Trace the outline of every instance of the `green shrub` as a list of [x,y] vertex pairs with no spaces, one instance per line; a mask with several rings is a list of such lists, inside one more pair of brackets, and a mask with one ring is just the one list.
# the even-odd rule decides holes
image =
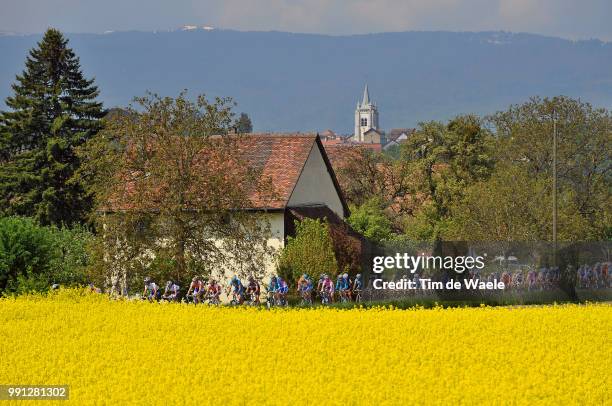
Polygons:
[[323,273],[330,275],[336,275],[338,271],[338,267],[333,247],[333,243],[329,231],[329,227],[326,222],[318,219],[309,219],[307,218],[301,221],[296,221],[296,236],[288,238],[287,244],[281,253],[279,261],[279,274],[288,281],[295,283],[302,274],[307,273],[315,280]]
[[351,213],[348,222],[354,230],[360,233],[368,239],[374,242],[379,243],[393,239],[393,227],[391,221],[384,212],[382,199],[376,197],[369,200],[359,207],[352,206]]
[[45,291],[54,283],[65,285],[74,285],[86,283],[85,269],[88,259],[85,246],[91,235],[87,230],[81,228],[69,229],[59,229],[55,227],[45,227],[37,225],[32,219],[15,217],[0,218],[0,293],[23,293],[29,291]]

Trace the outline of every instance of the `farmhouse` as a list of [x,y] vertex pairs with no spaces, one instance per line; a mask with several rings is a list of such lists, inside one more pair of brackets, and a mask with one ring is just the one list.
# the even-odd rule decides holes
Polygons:
[[[294,230],[293,221],[305,213],[323,213],[327,215],[304,215],[308,217],[332,217],[343,220],[348,214],[348,208],[333,170],[319,136],[315,134],[249,134],[241,140],[241,148],[249,165],[258,170],[262,177],[271,180],[275,194],[274,199],[260,199],[255,195],[251,197],[254,210],[264,213],[271,226],[272,237],[268,244],[279,249],[283,247],[288,237]],[[270,264],[267,274],[274,271],[274,265]]]
[[[329,160],[318,134],[291,133],[293,134],[251,134],[240,136],[235,146],[243,159],[242,164],[248,166],[262,180],[268,182],[273,190],[271,194],[260,195],[261,189],[255,188],[246,196],[251,203],[241,212],[257,222],[270,226],[265,243],[273,252],[277,252],[285,246],[288,237],[295,233],[295,222],[307,218],[325,219],[329,226],[339,266],[343,269],[347,268],[356,271],[362,268],[365,262],[363,253],[367,243],[362,236],[352,230],[344,220],[348,213],[348,208]],[[211,258],[214,270],[212,276],[219,279],[226,279],[235,273],[242,274],[256,271],[266,282],[276,270],[276,255],[264,255],[264,259],[256,269],[252,269],[237,257],[223,264],[218,264]],[[110,285],[125,285],[126,274],[118,271]],[[130,200],[130,191],[135,188],[127,182],[125,186],[128,205]],[[220,239],[216,242],[222,245],[224,240]],[[152,206],[156,205],[154,196]],[[121,207],[128,211],[130,207]]]
[[[273,199],[260,199],[257,193],[251,196],[253,215],[263,216],[270,225],[271,234],[267,245],[278,250],[284,247],[289,236],[293,236],[295,232],[295,222],[308,218],[325,219],[330,229],[339,268],[356,270],[363,269],[367,262],[367,252],[370,248],[363,236],[353,230],[344,220],[350,213],[331,164],[318,134],[286,133],[284,134],[251,134],[243,136],[240,142],[240,147],[248,164],[259,173],[261,177],[271,181],[275,194]],[[267,262],[264,272],[266,281],[276,270],[276,262],[272,258]],[[222,278],[228,276],[226,270],[226,275],[217,275]]]

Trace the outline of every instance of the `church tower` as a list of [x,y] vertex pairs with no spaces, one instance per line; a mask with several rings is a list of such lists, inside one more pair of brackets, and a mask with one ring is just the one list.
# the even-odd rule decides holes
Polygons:
[[364,135],[370,129],[378,130],[378,110],[376,105],[370,101],[369,93],[367,83],[365,87],[362,101],[357,103],[357,107],[355,113],[355,129],[353,141],[360,142],[365,142]]

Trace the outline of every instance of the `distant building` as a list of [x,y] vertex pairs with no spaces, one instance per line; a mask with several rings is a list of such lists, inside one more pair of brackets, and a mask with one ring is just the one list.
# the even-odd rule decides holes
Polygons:
[[344,139],[333,131],[329,129],[328,129],[318,134],[323,144],[336,144],[344,142]]
[[364,133],[362,137],[363,138],[362,143],[371,144],[379,144],[381,145],[385,143],[385,137],[384,132],[381,131],[377,129],[371,128]]
[[[379,114],[377,104],[371,101],[368,86],[366,83],[364,90],[362,100],[358,101],[355,113],[355,129],[353,135],[340,135],[328,129],[319,134],[323,145],[327,148],[334,148],[339,151],[349,151],[344,147],[352,147],[357,146],[377,152],[381,152],[401,143],[405,142],[415,129],[405,128],[400,128],[392,129],[388,135],[379,126]],[[341,148],[335,148],[337,146]]]
[[[379,131],[379,116],[378,109],[375,103],[370,102],[369,90],[366,83],[362,101],[357,103],[355,114],[355,130],[352,141],[362,143],[367,142],[365,136],[368,131],[373,130]],[[377,143],[385,143],[380,141]]]
[[394,146],[398,146],[407,140],[416,130],[412,128],[396,128],[390,130],[387,136],[387,143],[383,147],[384,150],[388,150]]

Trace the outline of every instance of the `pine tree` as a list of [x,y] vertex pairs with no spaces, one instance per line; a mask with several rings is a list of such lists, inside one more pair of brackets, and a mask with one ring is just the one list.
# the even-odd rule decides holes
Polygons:
[[8,215],[12,214],[35,217],[41,224],[69,225],[83,220],[91,206],[91,200],[85,193],[79,180],[73,176],[80,163],[74,149],[93,136],[101,129],[104,112],[101,103],[96,101],[99,92],[92,79],[86,79],[81,72],[79,59],[71,49],[67,47],[68,41],[57,29],[49,29],[35,48],[30,51],[25,63],[25,69],[12,86],[14,95],[5,99],[10,111],[0,113],[0,214]]
[[235,124],[236,132],[237,132],[241,134],[247,134],[252,132],[252,124],[251,120],[247,114],[245,113],[241,113],[238,119]]

